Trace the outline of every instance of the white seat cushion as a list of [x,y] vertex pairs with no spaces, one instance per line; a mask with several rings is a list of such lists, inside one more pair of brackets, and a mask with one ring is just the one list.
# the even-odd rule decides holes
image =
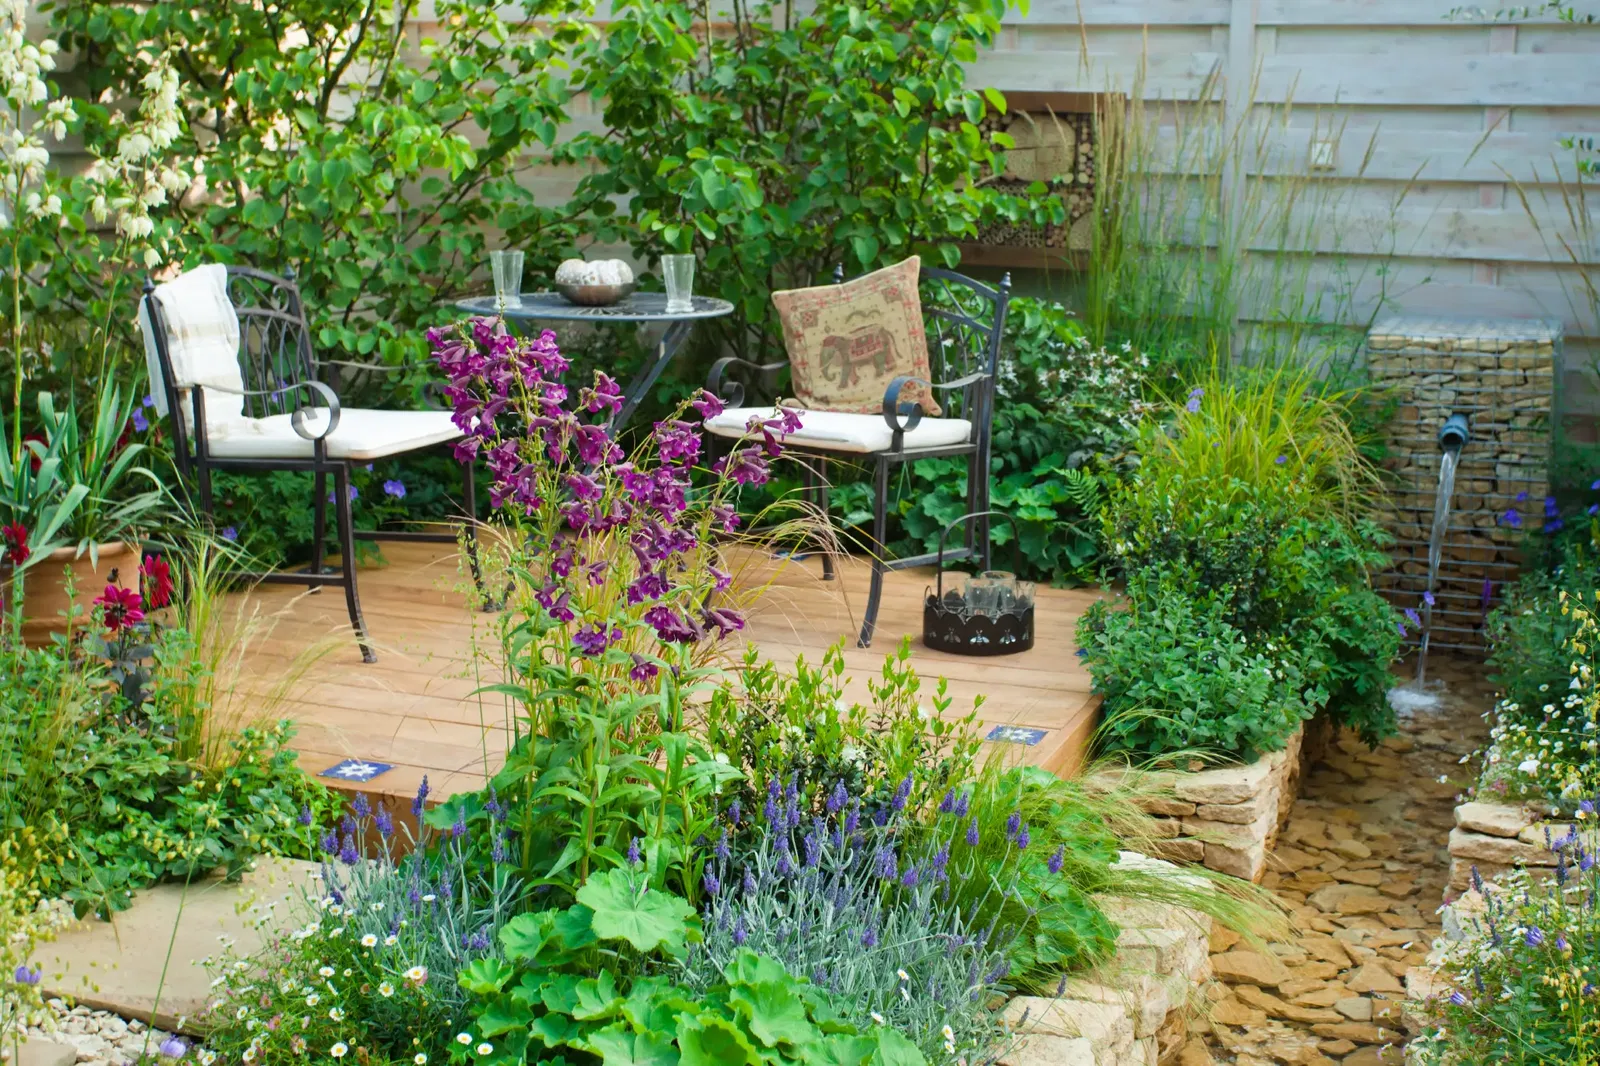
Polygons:
[[[778,439],[807,447],[841,452],[868,453],[890,450],[892,442],[891,430],[881,413],[868,414],[799,410],[801,428],[795,433]],[[909,451],[966,443],[971,440],[972,424],[964,419],[924,417],[903,436],[903,449]],[[728,410],[706,422],[706,429],[719,436],[737,438],[747,435],[747,423],[752,416],[760,415],[764,420],[776,416],[775,408],[737,408]]]
[[[463,436],[448,411],[395,411],[371,409],[342,409],[337,426],[326,440],[329,458],[368,461],[451,441]],[[209,453],[215,458],[311,458],[314,443],[299,436],[292,426],[291,415],[283,414],[257,419],[235,420],[213,429],[208,436]],[[308,432],[318,432],[324,423],[325,409],[318,409],[305,420]]]

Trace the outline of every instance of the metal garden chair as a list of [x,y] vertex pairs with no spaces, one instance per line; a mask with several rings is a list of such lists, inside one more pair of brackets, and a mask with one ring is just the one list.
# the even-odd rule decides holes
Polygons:
[[[804,410],[799,431],[784,438],[785,448],[815,458],[805,471],[808,497],[824,516],[828,509],[827,462],[829,458],[869,463],[873,472],[872,569],[868,601],[858,640],[859,647],[871,646],[886,571],[933,564],[935,552],[892,560],[884,558],[890,469],[926,458],[966,456],[968,512],[962,546],[944,553],[945,560],[975,559],[987,570],[990,561],[989,520],[989,476],[996,373],[1010,290],[1009,273],[995,288],[957,273],[924,266],[919,275],[930,365],[935,382],[920,382],[941,393],[942,417],[926,417],[920,404],[900,401],[901,391],[916,378],[901,375],[885,382],[881,414]],[[710,433],[725,439],[743,437],[752,415],[771,416],[773,407],[744,406],[747,386],[769,396],[788,360],[762,365],[728,356],[715,362],[706,387],[728,405],[725,411],[705,424]],[[833,557],[823,552],[823,580],[834,579]],[[844,282],[841,266],[832,280]]]
[[[385,540],[454,543],[456,533],[397,530],[356,531],[352,522],[351,463],[368,463],[453,441],[463,435],[446,410],[409,411],[345,408],[318,370],[342,366],[380,373],[408,369],[316,359],[299,290],[291,273],[281,277],[249,267],[226,267],[226,295],[238,320],[237,368],[175,360],[167,312],[162,303],[162,289],[147,281],[141,306],[156,360],[151,372],[172,416],[173,450],[179,474],[202,515],[213,516],[213,472],[305,471],[313,474],[314,533],[311,563],[303,572],[254,572],[241,576],[264,582],[342,587],[364,662],[376,661],[359,604],[355,563],[355,540]],[[471,463],[463,463],[463,501],[472,573],[482,589],[475,544],[475,493]],[[326,572],[322,559],[329,502],[333,506],[341,563],[338,571]],[[205,359],[216,365],[227,356],[215,348]],[[237,381],[241,387],[215,383]]]

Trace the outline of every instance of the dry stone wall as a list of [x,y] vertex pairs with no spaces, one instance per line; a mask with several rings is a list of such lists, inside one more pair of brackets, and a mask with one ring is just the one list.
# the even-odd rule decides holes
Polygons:
[[[1170,904],[1105,897],[1097,901],[1120,929],[1115,956],[1094,969],[1066,978],[1059,997],[1017,996],[1007,1004],[1004,1017],[1018,1038],[1000,1059],[1000,1066],[1165,1066],[1178,1061],[1189,1039],[1189,1028],[1204,1003],[1203,986],[1212,979],[1208,943],[1213,921],[1202,913]],[[1183,876],[1173,864],[1125,851],[1119,862]]]
[[1266,869],[1266,857],[1292,808],[1304,766],[1316,759],[1325,745],[1329,727],[1320,718],[1296,731],[1282,751],[1265,755],[1252,764],[1221,767],[1196,773],[1156,775],[1160,794],[1142,802],[1146,812],[1154,816],[1161,839],[1156,851],[1158,858],[1193,863],[1251,881],[1259,881]]
[[1555,870],[1556,856],[1549,846],[1552,840],[1567,836],[1572,823],[1544,820],[1536,809],[1521,805],[1469,802],[1455,807],[1456,824],[1449,837],[1450,871],[1447,894],[1452,897],[1467,892],[1471,886],[1474,867],[1488,881],[1518,865],[1534,870],[1544,869]]

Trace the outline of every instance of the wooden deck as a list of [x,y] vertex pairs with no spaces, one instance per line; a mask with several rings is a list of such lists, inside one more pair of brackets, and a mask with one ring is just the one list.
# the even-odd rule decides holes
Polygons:
[[[322,779],[339,787],[398,797],[412,795],[425,774],[436,797],[479,786],[501,764],[514,713],[499,695],[472,695],[475,689],[496,679],[472,649],[493,647],[492,617],[468,609],[455,550],[441,545],[384,544],[385,566],[361,570],[359,591],[379,661],[364,665],[349,631],[342,596],[336,588],[312,596],[291,586],[263,586],[250,593],[248,607],[270,621],[270,629],[247,652],[241,685],[257,695],[262,713],[295,719],[302,766],[315,775],[349,758],[393,766],[364,784]],[[867,685],[904,634],[913,636],[913,660],[928,692],[937,676],[948,678],[953,714],[971,711],[974,696],[986,697],[979,711],[985,735],[1003,725],[1043,731],[1035,744],[1007,742],[1024,760],[1061,773],[1078,764],[1095,720],[1098,699],[1075,652],[1074,626],[1096,594],[1082,590],[1039,589],[1036,648],[1017,655],[990,659],[953,656],[920,646],[922,600],[931,572],[909,571],[888,574],[874,647],[858,650],[854,637],[865,601],[868,568],[857,560],[844,561],[839,581],[822,582],[818,560],[779,561],[762,559],[746,564],[741,579],[765,588],[752,608],[745,634],[767,658],[790,665],[798,654],[818,662],[828,646],[846,636],[847,695],[867,698]],[[741,654],[745,644],[730,640],[727,651]]]

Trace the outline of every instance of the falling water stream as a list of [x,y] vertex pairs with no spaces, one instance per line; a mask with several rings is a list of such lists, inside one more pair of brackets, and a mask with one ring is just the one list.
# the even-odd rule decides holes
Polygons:
[[1441,454],[1433,521],[1428,548],[1426,585],[1423,597],[1423,615],[1415,678],[1408,683],[1392,688],[1388,694],[1389,702],[1398,714],[1411,714],[1436,710],[1442,705],[1437,685],[1427,685],[1426,668],[1430,644],[1436,581],[1441,561],[1443,540],[1448,528],[1460,452],[1471,436],[1465,414],[1457,413],[1451,415],[1440,428],[1437,439]]
[[1435,587],[1442,554],[1442,544],[1449,522],[1460,449],[1459,445],[1442,451],[1437,492],[1427,558],[1428,568],[1423,607],[1423,623],[1418,654],[1415,684],[1420,689],[1426,682],[1426,665],[1430,641]]

